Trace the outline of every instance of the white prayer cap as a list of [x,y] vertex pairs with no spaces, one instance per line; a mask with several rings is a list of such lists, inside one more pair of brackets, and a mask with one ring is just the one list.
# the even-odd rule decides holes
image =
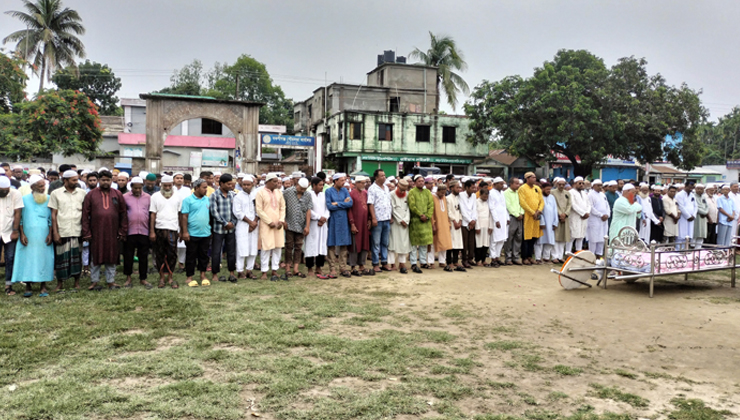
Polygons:
[[130,175],[126,172],[119,172],[118,177],[128,178],[129,176]]
[[585,180],[582,178],[584,177],[579,176],[577,177],[573,180],[574,183],[577,182]]
[[178,176],[183,176],[185,175],[181,172],[175,172],[172,176],[174,177],[180,175]]
[[648,187],[649,185],[645,182],[641,182],[639,185],[640,188],[644,187]]
[[29,184],[33,185],[34,184],[38,182],[43,180],[43,178],[39,175],[33,174],[35,175],[30,176],[28,180]]
[[679,184],[675,184],[675,187],[678,189],[682,189],[684,188],[684,184],[680,183]]
[[542,178],[538,181],[542,184],[543,183],[547,183],[547,179],[543,178]]
[[298,184],[300,187],[305,189],[309,187],[310,184],[307,178],[301,178],[298,182]]
[[391,176],[387,178],[386,183],[397,180],[395,176]]
[[629,191],[635,189],[634,185],[630,183],[626,183],[623,187],[623,192]]
[[104,171],[108,171],[110,170],[106,167],[102,167],[97,171],[100,172]]
[[272,181],[270,180],[278,178],[278,174],[276,173],[271,173],[273,172],[266,174],[265,182]]
[[0,188],[10,188],[11,185],[10,180],[8,177],[0,177]]
[[217,171],[213,173],[214,177],[218,177],[223,174],[219,171]]
[[251,175],[243,174],[244,175],[243,178],[244,179],[250,182],[254,182],[255,178]]
[[302,178],[303,176],[302,172],[298,171],[296,171],[291,174],[291,178]]
[[493,179],[492,183],[495,184],[500,182],[504,182],[504,179],[500,177],[497,177]]
[[364,176],[360,175],[355,177],[355,182],[362,182],[369,181],[369,177]]
[[73,170],[70,169],[70,170],[65,171],[62,176],[64,178],[71,178],[77,176],[78,176],[77,172]]
[[174,180],[173,176],[168,175],[164,175],[161,179],[161,183],[173,183],[174,181]]
[[332,180],[337,180],[341,178],[346,177],[346,173],[336,173],[332,176]]
[[142,178],[137,176],[138,177],[133,177],[130,182],[130,184],[142,184],[144,183]]
[[282,182],[290,181],[292,179],[289,177],[284,177],[283,179],[282,177]]
[[12,170],[20,169],[23,170],[23,166],[18,164],[14,165],[13,164]]
[[5,170],[2,168],[0,168],[0,175],[5,175]]
[[705,188],[705,185],[700,183],[697,183],[695,186],[695,188]]
[[144,171],[140,171],[138,175],[141,179],[145,179],[147,177],[148,173],[149,172]]
[[238,173],[236,177],[237,179],[241,179],[245,178],[246,175],[247,174],[239,172],[241,173]]
[[593,185],[602,184],[603,186],[603,182],[599,179],[596,179],[590,183]]

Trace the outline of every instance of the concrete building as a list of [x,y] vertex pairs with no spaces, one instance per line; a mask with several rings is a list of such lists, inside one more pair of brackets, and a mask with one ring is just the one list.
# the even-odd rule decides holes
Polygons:
[[443,173],[469,174],[473,160],[487,156],[487,145],[473,146],[467,141],[469,120],[465,116],[437,115],[435,108],[438,93],[436,89],[437,68],[406,64],[403,57],[395,57],[392,51],[387,51],[377,59],[379,65],[367,74],[367,84],[355,85],[336,83],[316,89],[310,98],[294,105],[294,125],[296,133],[317,137],[317,162],[324,158],[334,161],[338,170],[349,172],[362,171],[370,173],[381,167],[388,176],[409,173],[414,166],[438,166]]

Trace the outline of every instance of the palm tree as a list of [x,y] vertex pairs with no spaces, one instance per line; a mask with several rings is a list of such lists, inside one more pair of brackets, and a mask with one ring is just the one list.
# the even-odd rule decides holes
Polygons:
[[465,71],[468,67],[464,60],[462,51],[458,49],[454,40],[448,36],[436,36],[430,32],[431,43],[429,48],[425,53],[416,47],[409,55],[410,58],[418,58],[422,64],[438,68],[436,85],[437,89],[436,104],[436,112],[439,112],[440,94],[440,84],[446,96],[448,104],[455,110],[457,102],[457,96],[460,91],[467,95],[469,92],[469,87],[462,77],[454,71]]
[[40,80],[39,93],[43,89],[45,76],[49,82],[54,71],[57,67],[67,67],[76,68],[75,58],[85,58],[85,47],[76,35],[84,35],[85,29],[81,23],[81,19],[77,11],[63,7],[61,0],[22,0],[26,12],[18,11],[9,11],[5,13],[18,19],[26,25],[28,29],[23,29],[10,34],[3,40],[3,44],[17,41],[16,50],[26,61],[30,62],[29,57],[33,57],[33,64],[38,73]]

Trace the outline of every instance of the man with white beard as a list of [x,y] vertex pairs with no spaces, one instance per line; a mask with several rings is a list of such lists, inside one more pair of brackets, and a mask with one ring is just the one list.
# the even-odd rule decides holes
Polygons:
[[[236,264],[238,276],[243,278],[254,279],[258,278],[251,272],[254,268],[256,256],[259,254],[258,246],[259,228],[259,219],[257,218],[254,200],[257,192],[253,192],[254,184],[254,177],[250,175],[245,175],[242,179],[241,192],[237,193],[234,199],[233,211],[238,221],[236,227],[236,235],[237,255]],[[246,260],[246,271],[245,268],[245,258]]]
[[177,262],[177,243],[179,236],[178,214],[181,206],[182,196],[176,193],[173,187],[174,181],[173,176],[165,175],[161,179],[160,191],[155,192],[151,197],[150,206],[150,241],[154,244],[153,249],[157,268],[160,275],[159,288],[165,288],[165,276],[173,289],[180,287],[173,279],[173,275]]
[[641,218],[639,228],[639,238],[647,244],[649,244],[651,240],[651,232],[653,224],[657,225],[662,222],[654,215],[652,201],[649,192],[649,185],[646,183],[641,183],[639,191],[636,197],[636,202],[640,203],[642,207]]
[[566,248],[566,252],[570,252],[575,244],[575,251],[579,251],[583,249],[583,239],[585,238],[591,209],[590,201],[585,193],[583,178],[579,176],[573,180],[573,184],[574,188],[570,190],[571,200],[571,212],[568,218],[571,232],[571,238]]
[[602,181],[599,179],[595,179],[592,184],[593,189],[588,193],[588,200],[591,207],[591,211],[590,216],[587,220],[587,229],[586,236],[589,245],[589,249],[598,257],[603,256],[605,236],[608,236],[609,230],[608,222],[610,215],[610,209],[608,201],[605,195],[602,191]]
[[692,192],[694,187],[693,182],[687,181],[682,190],[678,192],[675,197],[676,203],[681,213],[678,225],[678,235],[676,239],[676,249],[686,249],[690,244],[686,243],[687,238],[693,238],[694,228],[694,223],[698,210],[696,200]]
[[23,197],[23,207],[21,212],[20,237],[15,250],[15,259],[12,271],[12,283],[25,282],[25,288],[24,297],[30,297],[32,293],[32,283],[40,283],[40,292],[39,297],[48,297],[46,283],[54,280],[54,252],[50,227],[51,223],[51,210],[48,206],[48,196],[45,192],[46,187],[45,180],[39,175],[32,175],[28,181],[32,193]]

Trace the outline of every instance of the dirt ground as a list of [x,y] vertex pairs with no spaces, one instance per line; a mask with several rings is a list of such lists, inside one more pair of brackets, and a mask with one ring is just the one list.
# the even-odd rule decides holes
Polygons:
[[[710,407],[740,413],[740,288],[730,289],[727,273],[699,276],[685,284],[682,276],[656,282],[655,298],[649,298],[647,280],[631,284],[611,282],[606,290],[597,287],[566,291],[560,287],[556,275],[549,272],[553,265],[526,267],[476,268],[465,273],[447,273],[437,269],[404,276],[394,272],[390,276],[353,278],[353,287],[404,294],[392,298],[391,305],[397,313],[426,313],[433,319],[453,307],[472,315],[438,326],[453,334],[463,333],[469,343],[509,339],[533,344],[543,350],[543,366],[564,365],[584,369],[579,375],[565,376],[523,371],[515,368],[499,353],[476,353],[476,361],[483,364],[476,372],[492,381],[516,383],[518,395],[533,396],[532,404],[558,412],[572,411],[578,405],[587,404],[602,412],[630,413],[635,417],[663,418],[673,407],[669,400],[678,397],[703,399]],[[512,399],[491,394],[490,398],[461,401],[459,405],[470,416],[490,412],[520,414],[526,409]],[[650,400],[649,407],[638,409],[625,403],[594,396],[594,383],[623,390]],[[458,342],[454,348],[465,358],[468,353],[466,347]],[[568,394],[564,401],[553,401],[552,392]]]

